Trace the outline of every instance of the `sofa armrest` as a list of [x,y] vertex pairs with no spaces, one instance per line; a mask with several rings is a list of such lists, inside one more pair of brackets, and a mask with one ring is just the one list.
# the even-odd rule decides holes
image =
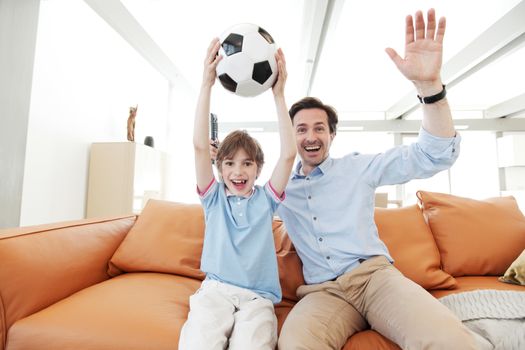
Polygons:
[[0,350],[4,348],[7,330],[16,321],[40,310],[82,289],[108,279],[107,268],[108,262],[136,220],[136,216],[115,218],[92,220],[83,220],[46,225],[0,230],[0,339],[1,337]]

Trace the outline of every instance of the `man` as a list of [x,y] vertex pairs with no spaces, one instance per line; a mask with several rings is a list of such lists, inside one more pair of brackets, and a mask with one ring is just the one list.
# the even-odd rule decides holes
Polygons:
[[406,43],[404,60],[391,47],[385,50],[404,76],[413,82],[422,101],[423,119],[418,141],[410,146],[395,147],[381,154],[371,155],[350,154],[338,160],[329,156],[330,145],[336,135],[337,115],[333,108],[314,98],[306,98],[293,105],[290,112],[296,135],[296,142],[300,159],[286,189],[287,196],[278,211],[302,261],[306,284],[298,288],[297,294],[300,298],[283,324],[278,347],[283,350],[308,349],[341,349],[352,334],[370,327],[393,341],[404,349],[475,349],[474,341],[467,329],[449,310],[418,285],[406,278],[391,264],[392,260],[384,243],[379,239],[374,220],[374,192],[378,186],[404,183],[415,178],[425,178],[450,167],[458,157],[460,138],[454,129],[450,110],[440,76],[445,19],[441,18],[436,28],[435,12],[432,8],[427,15],[427,25],[420,11],[406,18]]

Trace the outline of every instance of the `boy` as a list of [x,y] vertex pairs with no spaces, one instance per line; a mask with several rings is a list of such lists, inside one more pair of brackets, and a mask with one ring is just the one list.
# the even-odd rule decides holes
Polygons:
[[195,161],[198,192],[205,211],[206,228],[200,269],[206,273],[206,277],[198,291],[190,297],[190,312],[181,332],[179,346],[180,350],[217,349],[274,349],[277,341],[277,320],[272,305],[282,300],[272,230],[272,217],[279,204],[285,198],[284,191],[295,159],[296,151],[293,132],[284,97],[286,74],[284,55],[280,49],[275,53],[279,72],[277,81],[272,88],[278,116],[281,147],[280,156],[269,181],[262,187],[253,184],[260,173],[264,160],[259,144],[244,131],[234,131],[225,138],[218,151],[216,162],[221,181],[215,179],[209,152],[208,121],[211,89],[216,79],[215,69],[222,57],[217,55],[220,46],[219,39],[214,39],[208,49],[204,67],[203,79],[196,111],[194,130]]

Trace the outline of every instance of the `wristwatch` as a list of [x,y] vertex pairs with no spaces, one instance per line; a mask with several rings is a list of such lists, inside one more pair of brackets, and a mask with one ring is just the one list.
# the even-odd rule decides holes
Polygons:
[[426,97],[422,97],[418,95],[417,96],[421,104],[431,104],[441,100],[446,97],[446,89],[444,83],[442,86],[442,91],[434,95]]

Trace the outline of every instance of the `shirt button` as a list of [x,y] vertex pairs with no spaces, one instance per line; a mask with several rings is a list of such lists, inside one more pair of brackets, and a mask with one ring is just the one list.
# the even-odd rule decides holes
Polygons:
[[323,240],[323,238],[321,237],[318,239],[321,243]]
[[306,180],[310,180],[310,178],[308,177],[306,177]]
[[239,202],[238,200],[237,205],[240,205],[240,201]]
[[308,199],[311,199],[311,196],[309,194]]
[[329,260],[330,260],[330,256],[326,256],[326,259]]
[[317,217],[313,217],[314,222],[316,219],[317,221]]
[[239,217],[240,215],[242,218],[243,214],[244,213],[239,213]]

